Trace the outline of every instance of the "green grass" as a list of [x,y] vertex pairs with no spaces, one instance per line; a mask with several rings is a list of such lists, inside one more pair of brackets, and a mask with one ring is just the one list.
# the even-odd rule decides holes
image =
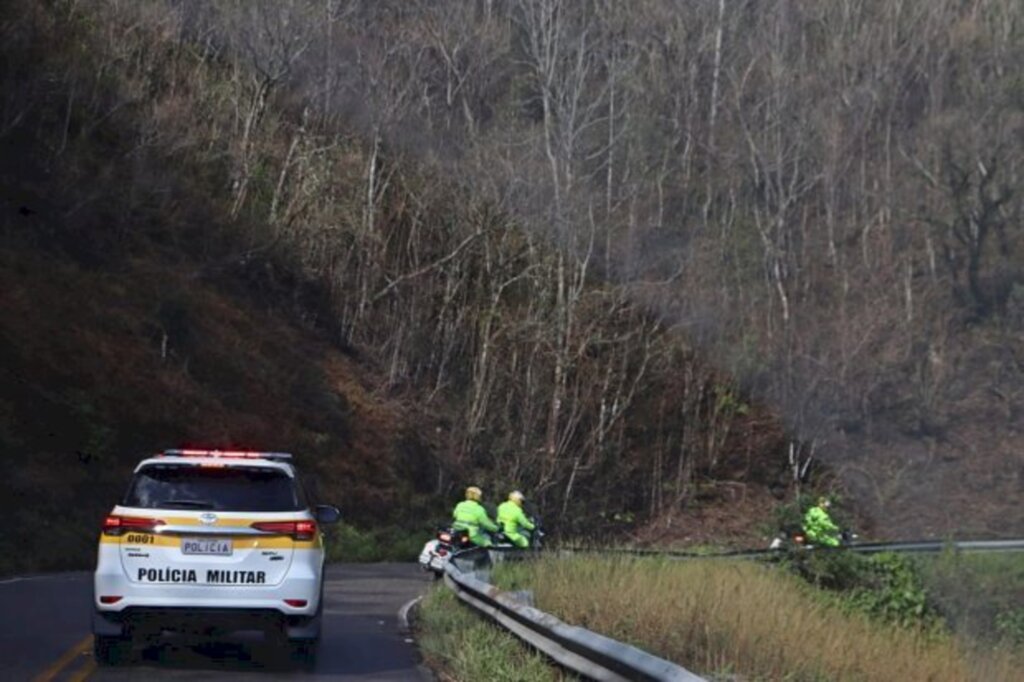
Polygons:
[[1012,645],[1024,645],[1024,554],[1014,552],[1006,553],[967,553],[947,552],[937,556],[923,556],[916,560],[931,601],[955,632],[975,639]]
[[826,593],[785,570],[751,562],[588,557],[565,560],[544,560],[530,566],[501,566],[494,579],[505,589],[533,588],[537,606],[563,620],[627,642],[705,675],[732,674],[746,680],[1007,680],[1018,679],[1021,658],[1007,647],[971,644],[932,628],[898,627],[837,603],[834,593]]
[[332,562],[415,561],[429,535],[422,529],[408,529],[393,525],[371,530],[362,530],[342,521],[331,528],[326,539],[327,559]]
[[513,636],[462,604],[447,587],[438,584],[420,604],[416,621],[417,637],[423,655],[442,680],[517,682],[550,682],[577,679],[551,665],[543,655],[529,648]]

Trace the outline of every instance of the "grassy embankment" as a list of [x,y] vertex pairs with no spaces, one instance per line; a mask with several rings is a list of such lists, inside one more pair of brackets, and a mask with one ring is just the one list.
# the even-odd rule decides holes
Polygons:
[[951,630],[962,636],[984,641],[996,641],[1019,646],[1024,645],[1024,556],[1017,553],[993,553],[961,554],[949,552],[936,556],[921,556],[917,561],[923,583],[935,608],[947,621]]
[[1016,680],[1021,660],[1008,646],[968,644],[936,627],[898,627],[882,623],[844,607],[841,601],[778,569],[748,562],[696,561],[680,562],[635,558],[592,559],[554,560],[499,571],[495,579],[507,588],[532,587],[538,607],[564,620],[636,645],[706,675],[732,674],[744,679],[829,680],[895,679],[906,680]]
[[419,609],[418,640],[421,650],[430,666],[445,680],[469,680],[532,681],[543,682],[576,679],[549,664],[543,655],[521,645],[515,637],[463,606],[449,589],[439,585],[422,602]]

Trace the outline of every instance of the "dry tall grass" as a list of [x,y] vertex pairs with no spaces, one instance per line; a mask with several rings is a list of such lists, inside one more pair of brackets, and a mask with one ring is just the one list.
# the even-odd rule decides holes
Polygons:
[[538,607],[567,621],[625,641],[702,673],[734,673],[742,679],[801,680],[1019,680],[1021,660],[1005,650],[971,651],[954,639],[884,626],[841,610],[814,595],[811,588],[791,576],[767,566],[744,562],[577,558],[538,562],[525,576],[508,575],[505,579],[521,580],[535,590]]

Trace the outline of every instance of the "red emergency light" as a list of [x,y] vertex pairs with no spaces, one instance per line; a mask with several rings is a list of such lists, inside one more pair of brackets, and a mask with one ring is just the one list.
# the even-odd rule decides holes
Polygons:
[[256,459],[289,460],[293,457],[290,453],[280,452],[249,451],[235,450],[203,449],[172,449],[163,451],[160,456],[171,457],[201,457],[231,459]]

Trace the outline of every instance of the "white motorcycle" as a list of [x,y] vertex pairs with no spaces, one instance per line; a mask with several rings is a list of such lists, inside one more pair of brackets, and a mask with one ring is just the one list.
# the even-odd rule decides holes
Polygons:
[[[802,528],[796,527],[786,529],[772,540],[768,549],[773,550],[810,549],[814,546],[806,535]],[[856,543],[859,538],[857,534],[847,530],[843,530],[840,535],[840,546],[849,546]]]
[[[453,553],[473,547],[468,531],[455,529],[450,526],[438,528],[436,537],[425,544],[419,556],[418,562],[422,570],[433,572],[435,579],[443,577],[445,568]],[[508,540],[502,532],[490,534],[493,542],[491,549],[499,551],[492,552],[492,560],[499,561],[507,551],[514,551],[520,549]],[[536,526],[534,531],[521,531],[529,540],[528,549],[539,550],[541,547],[544,534],[537,519],[533,519]]]
[[474,546],[470,540],[468,531],[455,529],[449,526],[438,528],[435,538],[428,541],[424,546],[419,557],[419,564],[423,570],[433,572],[435,579],[443,577],[445,568],[453,553]]

